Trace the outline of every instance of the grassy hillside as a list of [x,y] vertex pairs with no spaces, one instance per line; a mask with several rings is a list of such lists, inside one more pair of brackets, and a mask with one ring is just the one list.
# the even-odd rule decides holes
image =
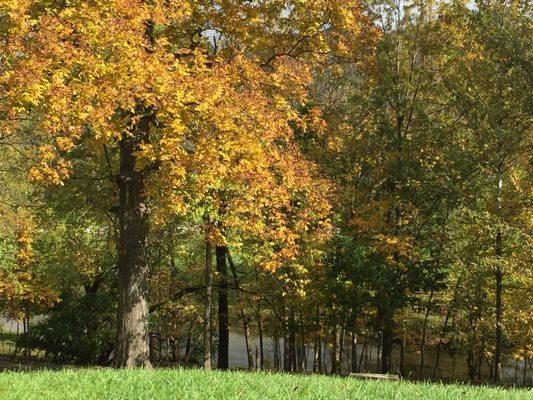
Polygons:
[[249,400],[254,399],[333,399],[337,400],[350,399],[358,400],[417,399],[455,399],[459,400],[474,399],[533,399],[533,391],[422,383],[374,381],[362,381],[348,378],[317,376],[299,376],[279,374],[235,372],[205,372],[201,370],[174,370],[134,371],[98,369],[86,369],[22,373],[6,372],[0,374],[0,399],[6,400],[15,399],[31,400],[36,399],[74,399],[78,400],[91,399],[129,399],[155,399],[159,400],[172,399],[214,399],[218,400],[229,399]]

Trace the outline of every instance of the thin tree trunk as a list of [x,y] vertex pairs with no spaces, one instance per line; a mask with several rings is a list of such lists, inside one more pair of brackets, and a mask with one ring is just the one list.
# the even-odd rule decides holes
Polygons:
[[425,360],[425,349],[427,329],[427,325],[429,316],[431,309],[434,291],[431,289],[429,298],[425,313],[423,325],[422,330],[422,335],[420,347],[420,356],[419,375],[419,379],[423,378],[422,377]]
[[455,379],[456,375],[457,359],[457,353],[455,350],[453,356],[453,361],[452,366],[453,364],[452,371],[452,379]]
[[238,279],[237,270],[229,251],[226,246],[225,251],[227,258],[229,263],[233,278],[235,288],[236,292],[237,301],[239,306],[242,324],[243,324],[243,331],[245,338],[246,351],[247,353],[248,369],[253,369],[253,356],[250,344],[250,335],[249,322],[245,312],[240,291],[239,283]]
[[364,357],[367,353],[367,346],[368,340],[365,336],[365,341],[363,344],[363,346],[361,352],[357,369],[357,372],[361,372],[363,365]]
[[379,335],[379,340],[376,347],[377,367],[377,371],[380,372],[381,372],[382,359],[381,360],[382,354],[383,339],[383,335],[381,332]]
[[391,312],[387,310],[382,314],[383,318],[383,325],[381,347],[381,363],[380,367],[382,373],[386,373],[390,372],[391,364],[392,345],[393,335],[393,324]]
[[205,245],[206,249],[205,270],[206,293],[205,296],[204,323],[203,339],[204,351],[204,356],[203,365],[204,369],[209,370],[211,369],[211,314],[212,292],[212,281],[213,277],[212,268],[212,246],[208,237],[206,237]]
[[290,352],[289,339],[287,334],[284,334],[283,341],[283,369],[286,373],[291,371],[291,362],[292,358]]
[[[496,342],[494,358],[494,381],[496,382],[500,381],[501,375],[501,371],[502,365],[501,365],[502,331],[502,286],[503,274],[500,267],[498,266],[495,273],[496,285]],[[502,233],[498,232],[500,238]]]
[[184,363],[187,367],[189,365],[190,361],[191,345],[191,341],[192,339],[190,335],[187,338],[185,348],[184,359]]
[[401,339],[400,352],[400,374],[402,377],[406,375],[405,372],[405,362],[406,344],[406,340],[405,335],[402,335]]
[[328,345],[327,334],[324,339],[323,352],[323,354],[321,351],[321,358],[323,362],[322,361],[321,371],[322,373],[327,374],[328,371],[327,366],[327,357]]
[[274,369],[277,371],[281,370],[280,369],[280,351],[279,338],[277,325],[275,325],[273,331],[273,335],[274,355]]
[[173,340],[171,345],[172,353],[172,361],[176,363],[178,363],[180,362],[180,358],[179,341],[177,340]]
[[300,371],[307,371],[307,360],[306,349],[305,342],[306,344],[305,330],[302,311],[300,311],[299,320],[300,318],[300,341],[301,339],[300,346]]
[[313,354],[314,359],[313,362],[313,372],[321,372],[321,351],[320,334],[319,329],[320,331],[320,309],[321,308],[317,307],[317,311],[315,329],[315,334]]
[[245,344],[247,355],[248,367],[249,371],[253,369],[253,356],[250,341],[250,331],[249,326],[248,319],[244,312],[244,309],[241,309],[241,318],[243,322],[243,331],[245,338]]
[[149,359],[147,291],[148,269],[145,252],[146,240],[149,227],[145,185],[147,174],[146,169],[138,169],[136,152],[140,150],[141,146],[149,140],[150,123],[152,118],[144,108],[139,107],[140,118],[131,135],[124,135],[120,141],[120,170],[118,178],[119,204],[118,210],[119,222],[118,269],[118,293],[117,330],[115,344],[114,364],[115,368],[151,367]]
[[322,355],[323,351],[322,340],[320,339],[319,338],[318,343],[317,352],[318,350],[317,359],[317,372],[321,374],[323,371],[323,359]]
[[479,355],[478,356],[478,362],[477,379],[479,381],[481,381],[482,377],[482,367],[483,355],[483,351],[480,351]]
[[468,368],[469,378],[472,382],[475,379],[476,375],[476,368],[474,358],[473,350],[469,349],[467,353],[467,362]]
[[187,334],[185,347],[184,358],[184,363],[187,367],[189,365],[190,359],[191,348],[192,336],[193,330],[194,320],[190,322],[189,328]]
[[[372,355],[374,347],[371,342],[370,350],[365,354],[365,369],[366,371],[370,371],[371,369],[372,359]],[[379,356],[377,362],[379,366]]]
[[24,333],[26,337],[25,350],[25,357],[27,362],[29,362],[30,358],[30,349],[29,344],[30,344],[29,340],[30,330],[30,320],[27,316],[23,318],[25,322]]
[[[501,374],[501,358],[502,336],[502,287],[503,273],[500,265],[499,260],[495,271],[496,289],[496,338],[494,358],[494,373],[493,380],[497,382],[500,380]],[[497,178],[497,210],[498,218],[501,219],[502,201],[503,177],[503,160],[501,160],[498,165]],[[501,221],[498,221],[495,248],[496,256],[500,258],[503,254],[502,233],[500,225]]]
[[524,362],[523,379],[523,386],[527,385],[526,384],[527,370],[527,361],[526,352],[524,349]]
[[258,300],[257,305],[256,313],[257,317],[258,335],[259,337],[259,356],[260,358],[259,369],[262,370],[264,369],[264,344],[263,331],[261,313],[261,307],[260,300]]
[[294,309],[291,307],[291,311],[289,323],[289,347],[290,361],[291,371],[296,371],[298,367],[297,361],[297,357],[296,332],[296,324],[295,320]]
[[344,349],[346,332],[347,330],[348,318],[346,318],[344,324],[341,328],[339,339],[339,358],[338,373],[342,375],[342,367],[344,359]]
[[218,287],[218,329],[219,333],[218,344],[218,353],[217,368],[224,370],[229,368],[229,326],[228,293],[227,268],[226,259],[226,246],[216,246],[216,260],[219,286]]
[[336,323],[335,322],[333,327],[332,334],[332,359],[331,374],[338,374],[339,372],[339,353],[338,349],[339,347],[338,328]]
[[[444,337],[448,323],[450,317],[455,304],[457,291],[459,284],[459,279],[454,292],[454,297],[447,311],[441,334],[437,347],[435,363],[434,365],[432,378],[435,379],[440,359],[442,344],[443,346]],[[453,325],[453,318],[452,320],[452,327]]]
[[351,363],[350,372],[354,373],[357,372],[357,335],[354,328],[351,333]]

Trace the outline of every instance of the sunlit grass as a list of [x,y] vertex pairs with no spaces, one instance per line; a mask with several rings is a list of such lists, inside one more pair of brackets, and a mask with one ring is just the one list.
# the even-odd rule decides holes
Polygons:
[[318,376],[310,375],[304,376],[268,373],[226,372],[207,372],[200,370],[189,369],[144,371],[138,370],[85,369],[81,370],[44,371],[28,373],[14,372],[0,373],[0,399],[6,400],[15,399],[31,400],[36,399],[107,399],[214,399],[218,400],[229,399],[249,400],[256,399],[331,399],[339,400],[350,399],[358,400],[413,399],[455,399],[459,400],[472,399],[533,399],[533,390],[506,389],[460,385],[450,385],[387,381],[362,381],[349,378]]

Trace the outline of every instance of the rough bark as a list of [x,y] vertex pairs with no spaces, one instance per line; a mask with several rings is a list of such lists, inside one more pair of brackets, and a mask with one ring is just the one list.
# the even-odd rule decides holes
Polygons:
[[151,117],[148,113],[142,113],[138,123],[129,135],[124,135],[120,142],[120,172],[117,180],[119,192],[119,205],[118,210],[119,224],[118,267],[118,297],[117,330],[115,344],[114,364],[115,368],[151,367],[149,356],[147,290],[148,266],[146,262],[145,247],[149,224],[145,190],[146,170],[137,168],[136,163],[136,153],[142,144],[148,142]]

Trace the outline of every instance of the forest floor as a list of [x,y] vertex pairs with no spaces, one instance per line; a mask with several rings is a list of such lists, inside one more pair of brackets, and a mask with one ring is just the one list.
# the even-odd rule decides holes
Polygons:
[[332,377],[313,375],[295,375],[268,373],[205,371],[194,369],[160,369],[151,371],[135,370],[91,369],[65,369],[60,371],[10,372],[0,373],[0,399],[6,400],[69,399],[84,400],[89,399],[108,400],[121,399],[134,400],[139,399],[178,400],[211,399],[215,400],[234,399],[244,400],[261,399],[333,399],[338,400],[351,399],[358,400],[419,399],[438,400],[495,399],[533,399],[533,390],[483,387],[400,381],[364,381],[351,378]]

